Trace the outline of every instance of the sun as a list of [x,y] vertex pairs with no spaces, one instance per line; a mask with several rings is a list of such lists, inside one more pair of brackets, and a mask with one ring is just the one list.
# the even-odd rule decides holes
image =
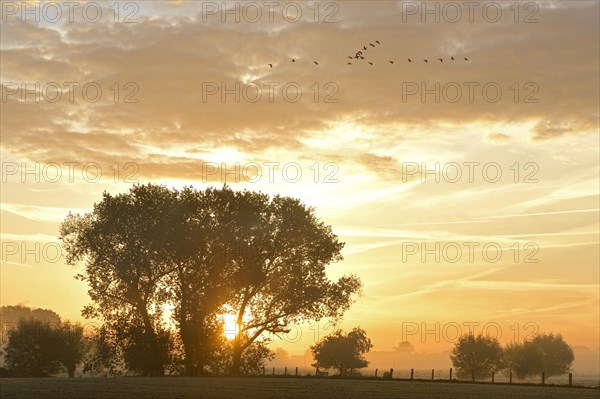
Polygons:
[[237,316],[232,314],[223,314],[224,330],[224,334],[226,338],[231,340],[236,338],[239,330],[239,327],[237,323]]

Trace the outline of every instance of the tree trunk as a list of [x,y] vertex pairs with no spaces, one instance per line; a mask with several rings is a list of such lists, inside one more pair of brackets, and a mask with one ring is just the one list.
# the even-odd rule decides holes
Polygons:
[[186,376],[195,376],[195,366],[193,344],[190,338],[189,327],[181,325],[181,337],[184,349],[184,353],[185,359],[184,358],[185,372]]
[[[193,333],[193,328],[187,320],[186,314],[182,314],[179,321],[180,327],[180,334],[183,346],[184,356],[185,376],[193,376],[196,374],[195,365],[195,349]],[[186,312],[182,308],[182,313]]]
[[236,375],[240,374],[241,362],[241,358],[243,350],[239,341],[237,341],[234,345],[233,352],[233,356],[232,363],[230,371],[230,373]]
[[240,309],[239,313],[238,313],[236,329],[237,331],[233,351],[233,356],[231,370],[231,374],[240,374],[241,361],[241,357],[244,349],[245,349],[242,345],[241,341],[243,333],[242,330],[243,315],[245,311],[245,307],[249,297],[246,297],[243,304]]
[[[184,352],[184,358],[185,376],[194,376],[194,350],[191,329],[187,317],[187,295],[184,287],[180,286],[181,292],[179,316],[179,320],[180,334]],[[180,281],[185,281],[180,273],[179,277]]]
[[164,367],[160,358],[160,350],[158,346],[157,337],[152,324],[149,316],[143,307],[142,316],[147,335],[149,335],[151,355],[151,361],[149,367],[148,373],[153,376],[164,376]]
[[74,378],[75,371],[75,367],[74,365],[72,366],[67,366],[67,370],[68,372],[69,378]]

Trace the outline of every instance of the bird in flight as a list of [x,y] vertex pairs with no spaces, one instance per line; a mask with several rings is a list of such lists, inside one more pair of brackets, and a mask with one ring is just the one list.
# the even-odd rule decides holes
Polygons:
[[290,60],[293,62],[296,62],[295,59]]
[[394,62],[390,60],[389,62],[390,64],[394,64]]
[[381,44],[378,40],[374,41],[378,44]]
[[443,62],[443,59],[441,58],[437,60],[441,61],[439,62]]
[[369,42],[370,46],[375,47],[375,45],[371,43],[370,44]]
[[273,67],[273,65],[269,63],[268,65],[269,65],[271,69]]
[[350,62],[346,63],[349,65],[352,65],[352,63]]
[[371,62],[368,62],[372,67],[373,63]]
[[319,65],[317,61],[313,61],[315,65]]
[[367,50],[367,47],[365,46],[363,46],[363,50]]
[[466,61],[469,61],[467,57],[464,57],[465,62]]
[[428,63],[428,60],[426,59],[423,61],[426,63]]
[[408,57],[408,62],[412,62],[413,61],[409,58]]
[[348,57],[349,59],[353,59],[355,57],[349,56]]
[[451,60],[455,60],[456,59],[452,56],[451,55]]

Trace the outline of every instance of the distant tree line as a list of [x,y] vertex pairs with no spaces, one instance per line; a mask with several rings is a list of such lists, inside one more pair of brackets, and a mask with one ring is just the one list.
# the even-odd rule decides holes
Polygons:
[[[87,284],[91,303],[83,309],[83,316],[103,321],[91,342],[92,359],[86,365],[86,371],[119,370],[113,359],[120,359],[124,368],[143,375],[162,375],[167,371],[191,375],[210,373],[255,373],[273,354],[265,345],[269,336],[288,333],[291,325],[323,318],[339,319],[352,303],[354,294],[360,292],[361,282],[355,275],[346,275],[333,282],[326,276],[325,266],[342,259],[340,252],[343,246],[329,226],[318,220],[315,211],[294,198],[268,195],[250,191],[234,191],[227,187],[199,191],[189,187],[180,190],[150,184],[134,186],[128,193],[112,195],[105,192],[101,201],[95,204],[92,212],[82,215],[70,214],[61,225],[60,234],[70,265],[83,265],[76,277]],[[223,331],[224,314],[234,315],[237,325],[236,339],[226,340]]]
[[477,380],[490,378],[492,373],[503,372],[507,375],[511,374],[520,379],[536,376],[540,376],[543,372],[546,377],[567,374],[574,360],[574,352],[563,339],[561,334],[549,334],[540,334],[522,343],[510,343],[503,348],[496,338],[480,335],[476,336],[467,334],[461,337],[451,352],[450,357],[459,378]]
[[[143,331],[129,328],[123,332],[110,330],[105,326],[85,330],[81,325],[61,320],[56,313],[48,310],[33,310],[21,306],[13,307],[0,307],[0,318],[4,329],[2,353],[4,367],[0,368],[0,376],[33,377],[48,377],[65,371],[72,378],[79,367],[84,374],[97,375],[119,375],[125,372],[143,374],[150,356]],[[542,373],[547,377],[568,373],[574,358],[573,352],[560,335],[550,333],[538,335],[521,343],[510,343],[502,347],[496,338],[480,335],[464,335],[459,339],[450,356],[458,378],[476,380],[489,379],[492,373],[510,374],[519,379],[538,376]],[[336,370],[338,376],[360,376],[359,369],[366,367],[370,363],[364,357],[374,346],[363,329],[357,327],[346,333],[337,329],[310,347],[314,360],[312,367]],[[273,358],[273,354],[261,341],[248,347],[243,353],[240,364],[240,372],[248,374],[260,374],[263,370],[264,362]],[[234,342],[226,339],[221,328],[214,337],[220,344],[213,343],[218,349],[208,361],[212,373],[229,373]],[[177,345],[177,340],[169,341],[170,337],[158,343],[164,358],[160,360],[171,373],[185,374],[181,352]],[[396,350],[408,353],[414,352],[414,346],[408,342],[401,342]]]

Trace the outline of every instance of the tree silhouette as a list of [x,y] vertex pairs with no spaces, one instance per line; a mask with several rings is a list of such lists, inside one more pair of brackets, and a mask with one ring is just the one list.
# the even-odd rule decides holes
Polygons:
[[328,280],[325,271],[325,265],[342,259],[340,252],[343,246],[332,232],[330,226],[326,226],[315,217],[314,209],[308,208],[297,199],[277,196],[271,199],[265,194],[245,191],[236,194],[237,213],[235,235],[240,249],[234,252],[234,259],[230,264],[234,269],[234,284],[233,297],[226,304],[237,317],[238,333],[235,339],[231,373],[238,373],[243,351],[265,333],[273,334],[288,333],[292,324],[296,325],[308,320],[318,320],[324,317],[339,318],[352,302],[351,296],[362,288],[360,281],[356,276],[345,276],[336,281]]
[[[230,373],[240,373],[244,351],[249,350],[263,333],[288,333],[290,324],[325,317],[339,318],[352,302],[352,294],[360,290],[361,282],[356,276],[345,276],[336,281],[329,280],[325,273],[325,265],[342,259],[340,251],[343,246],[331,230],[314,216],[314,211],[295,199],[247,191],[237,192],[227,187],[199,191],[189,187],[179,190],[149,184],[133,186],[128,193],[113,196],[104,192],[102,201],[94,205],[94,211],[85,215],[69,215],[61,226],[61,235],[71,266],[83,261],[85,269],[77,277],[89,285],[88,293],[93,302],[82,311],[85,316],[102,318],[107,328],[121,336],[121,349],[129,366],[144,364],[143,374],[163,374],[168,357],[163,354],[169,345],[162,319],[162,311],[167,304],[173,308],[173,317],[182,346],[186,375],[203,373],[223,346],[217,319],[224,313],[235,313],[240,328],[231,350]],[[137,362],[135,353],[143,353],[143,361]]]
[[394,347],[394,351],[398,352],[402,354],[410,354],[415,353],[415,348],[413,344],[408,341],[403,341],[399,343],[397,347]]
[[128,193],[113,196],[105,192],[102,201],[94,205],[94,212],[82,216],[70,214],[61,226],[60,232],[67,254],[67,262],[72,265],[85,261],[85,271],[76,276],[89,285],[88,293],[93,303],[84,308],[83,315],[87,317],[99,317],[110,323],[117,322],[124,326],[123,321],[128,321],[128,325],[142,324],[143,328],[136,332],[144,335],[143,341],[147,346],[146,370],[148,374],[162,375],[164,370],[161,342],[158,332],[161,328],[162,305],[164,293],[160,288],[161,280],[174,269],[170,258],[170,235],[177,221],[173,214],[175,210],[171,206],[175,200],[175,194],[163,186],[150,185],[137,185]]
[[345,335],[340,329],[327,336],[311,347],[311,349],[315,362],[312,366],[323,368],[334,368],[338,370],[340,376],[353,375],[355,369],[364,368],[370,363],[365,359],[363,355],[371,350],[373,346],[363,329],[358,326]]
[[64,365],[70,377],[74,377],[75,368],[82,361],[85,350],[85,342],[83,334],[83,327],[79,325],[73,325],[67,322],[54,326],[49,323],[33,319],[28,320],[22,319],[15,328],[8,333],[8,341],[4,351],[6,363],[9,369],[15,376],[28,377],[46,377],[59,373]]
[[56,340],[57,344],[55,348],[57,354],[57,358],[67,370],[69,377],[73,378],[77,366],[81,363],[88,348],[88,343],[85,338],[83,326],[77,324],[73,324],[66,322],[62,322],[53,332],[58,335]]
[[517,378],[522,379],[541,374],[543,371],[547,377],[558,375],[566,374],[569,370],[574,359],[573,351],[566,343],[560,334],[555,335],[551,333],[537,335],[533,339],[526,341],[522,344],[514,343],[507,346],[504,351],[505,365],[506,369],[515,373]]
[[495,371],[501,368],[502,362],[502,349],[497,339],[481,335],[476,336],[467,334],[461,337],[452,350],[450,355],[453,365],[457,370],[456,375],[460,378],[484,379],[491,376],[491,372]]
[[50,324],[37,320],[21,320],[13,330],[9,331],[8,336],[8,341],[4,351],[7,367],[12,374],[19,377],[45,377],[53,375],[57,373],[61,370],[61,365],[56,352],[56,337]]
[[177,206],[179,210],[177,216],[177,225],[173,235],[174,245],[171,255],[175,264],[174,272],[167,276],[169,298],[174,305],[174,321],[179,329],[185,355],[185,374],[190,375],[202,374],[214,359],[215,353],[222,344],[223,332],[217,321],[218,314],[223,313],[223,304],[231,296],[233,267],[228,266],[236,246],[234,232],[235,215],[233,208],[235,204],[235,195],[233,191],[225,187],[220,190],[210,188],[202,192],[187,187],[178,193]]

